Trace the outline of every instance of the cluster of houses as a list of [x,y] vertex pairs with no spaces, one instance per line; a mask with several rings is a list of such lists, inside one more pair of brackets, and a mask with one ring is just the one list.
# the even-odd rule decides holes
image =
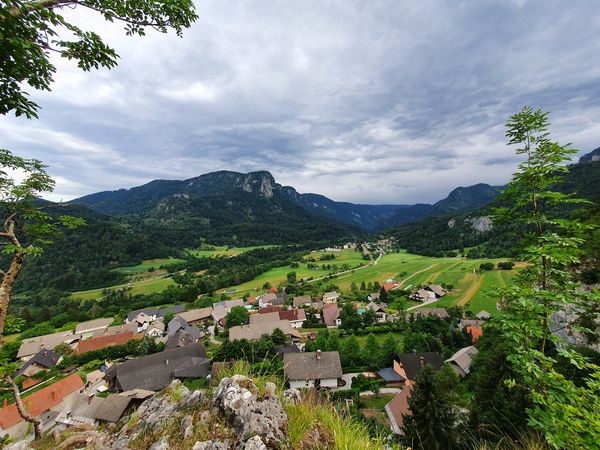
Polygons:
[[[308,309],[329,328],[341,326],[340,293],[327,291],[318,301],[306,296],[297,296],[289,303],[286,294],[274,290],[257,297],[216,302],[210,307],[186,310],[184,305],[161,308],[148,308],[130,312],[122,324],[113,325],[113,318],[96,319],[78,324],[75,329],[24,340],[17,353],[21,366],[15,375],[25,378],[22,384],[23,393],[35,388],[33,393],[23,398],[27,410],[40,417],[45,430],[55,426],[89,425],[116,422],[137,404],[165,387],[175,378],[206,378],[222,365],[210,363],[200,339],[208,333],[213,340],[214,329],[226,328],[227,315],[234,307],[245,307],[249,312],[249,323],[228,328],[230,340],[257,340],[279,328],[293,343],[276,348],[284,362],[284,374],[291,387],[311,387],[334,388],[341,384],[342,370],[338,352],[303,352],[298,344],[301,338],[300,330],[307,319]],[[125,344],[145,337],[166,343],[164,351],[137,358],[120,361],[106,361],[97,369],[86,374],[85,382],[73,368],[66,369],[56,382],[35,376],[58,365],[65,351],[80,354]],[[401,430],[401,418],[406,412],[412,382],[424,363],[439,368],[443,363],[440,354],[412,354],[398,355],[392,367],[381,370],[376,374],[388,384],[404,388],[386,407],[394,431]],[[29,427],[19,414],[14,403],[0,408],[0,434],[18,438],[28,433]],[[379,303],[380,293],[371,293],[367,298],[367,306],[354,306],[359,315],[372,310],[379,323],[394,321],[395,317],[387,313],[385,304]],[[468,376],[470,361],[477,350],[472,346],[461,350],[446,361],[462,376]],[[474,344],[483,332],[481,326],[490,315],[483,310],[473,319],[463,319],[459,325],[470,333]],[[449,318],[448,312],[442,308],[421,308],[414,313]]]

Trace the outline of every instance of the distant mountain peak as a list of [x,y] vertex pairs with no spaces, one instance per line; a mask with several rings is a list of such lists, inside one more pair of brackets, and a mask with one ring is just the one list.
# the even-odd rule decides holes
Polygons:
[[579,162],[579,163],[583,163],[600,161],[600,147],[599,147],[594,150],[580,157]]

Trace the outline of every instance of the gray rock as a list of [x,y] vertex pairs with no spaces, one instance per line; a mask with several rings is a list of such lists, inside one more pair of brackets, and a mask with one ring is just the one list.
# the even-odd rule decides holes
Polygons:
[[245,442],[244,442],[239,445],[238,446],[236,450],[267,450],[267,447],[259,436],[254,436]]
[[267,382],[265,385],[265,391],[266,395],[275,395],[276,391],[276,387],[275,383],[271,382]]
[[169,450],[169,446],[167,441],[166,438],[161,438],[161,439],[153,444],[152,445],[148,450]]
[[192,448],[192,450],[229,450],[229,445],[227,441],[224,442],[220,441],[202,441],[204,442],[197,441]]
[[199,422],[202,424],[207,424],[210,422],[211,418],[211,413],[208,411],[202,411],[199,418]]
[[31,448],[28,441],[24,440],[21,440],[8,445],[8,446],[4,447],[4,450],[30,450]]
[[195,390],[189,397],[187,400],[186,405],[188,407],[192,407],[197,405],[201,403],[204,399],[204,394],[203,392],[199,390]]
[[276,446],[283,438],[288,418],[278,397],[274,395],[267,395],[259,400],[257,396],[257,389],[251,379],[240,375],[235,375],[230,378],[224,378],[220,383],[213,397],[212,404],[230,419],[241,440],[245,441],[247,437],[256,435],[262,438],[262,442],[270,446]]
[[295,388],[291,388],[284,391],[283,390],[282,396],[285,402],[296,404],[300,403],[301,399],[301,394],[299,390]]
[[194,432],[193,423],[193,419],[191,415],[188,415],[183,418],[181,422],[180,431],[184,438],[184,439],[192,436]]

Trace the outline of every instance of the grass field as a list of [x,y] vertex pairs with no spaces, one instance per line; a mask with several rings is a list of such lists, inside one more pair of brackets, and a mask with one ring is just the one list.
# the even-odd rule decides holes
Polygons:
[[117,289],[131,286],[130,295],[145,294],[149,294],[162,291],[170,286],[175,285],[175,282],[170,278],[159,278],[155,279],[145,280],[128,284],[113,286],[106,288],[83,291],[75,292],[71,294],[71,297],[82,300],[102,298],[102,291],[105,289]]
[[191,255],[198,257],[218,257],[222,256],[226,257],[231,256],[235,256],[248,251],[260,248],[270,248],[277,247],[274,245],[265,245],[261,246],[238,247],[218,246],[205,246],[202,250],[196,249],[188,249],[187,252]]
[[[458,304],[476,313],[483,309],[493,314],[496,310],[496,299],[490,291],[496,287],[504,287],[516,272],[515,270],[494,270],[479,274],[475,272],[483,261],[496,264],[502,259],[489,259],[473,260],[454,258],[433,258],[401,252],[384,255],[377,264],[371,264],[337,276],[330,281],[343,292],[349,292],[353,282],[359,287],[363,280],[366,284],[377,281],[382,283],[391,278],[402,283],[400,288],[410,290],[427,283],[452,284],[455,288],[446,296],[428,307],[446,307]],[[274,286],[285,282],[287,273],[295,270],[298,279],[310,277],[317,278],[327,275],[331,272],[318,269],[308,269],[303,262],[299,268],[293,269],[289,266],[277,268],[262,274],[253,280],[227,289],[237,295],[261,293],[266,282]],[[364,263],[359,252],[349,250],[337,253],[334,261],[318,261],[319,266],[323,263],[336,264],[340,271],[343,264],[356,265]],[[324,252],[310,253],[304,257],[318,259]]]
[[120,267],[113,270],[118,272],[136,274],[135,273],[145,272],[152,268],[157,269],[162,265],[167,264],[183,263],[186,260],[175,258],[163,258],[161,259],[154,259],[144,260],[141,264],[134,266],[124,267]]

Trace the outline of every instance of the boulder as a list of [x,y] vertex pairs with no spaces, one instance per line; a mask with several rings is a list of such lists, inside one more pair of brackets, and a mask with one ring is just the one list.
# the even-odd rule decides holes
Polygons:
[[[288,418],[278,397],[267,390],[267,394],[259,399],[258,390],[250,378],[240,375],[234,375],[233,377],[222,379],[213,397],[212,403],[217,408],[227,417],[231,420],[233,426],[240,437],[240,441],[244,442],[251,437],[258,436],[265,445],[272,447],[277,446],[283,439]],[[274,385],[271,391],[274,392]]]
[[253,437],[249,439],[245,442],[243,442],[239,445],[238,446],[236,450],[267,450],[267,447],[259,436],[253,436]]
[[197,441],[192,448],[192,450],[229,450],[229,445],[227,441],[224,442],[220,441],[202,441],[204,442]]
[[194,433],[193,423],[193,419],[191,415],[187,415],[182,419],[180,427],[180,431],[184,439],[191,437]]
[[30,450],[31,448],[29,444],[30,444],[30,442],[25,440],[21,440],[10,444],[5,447],[4,446],[4,450]]
[[161,438],[161,439],[153,444],[152,445],[148,450],[169,450],[169,446],[167,441],[166,438]]

